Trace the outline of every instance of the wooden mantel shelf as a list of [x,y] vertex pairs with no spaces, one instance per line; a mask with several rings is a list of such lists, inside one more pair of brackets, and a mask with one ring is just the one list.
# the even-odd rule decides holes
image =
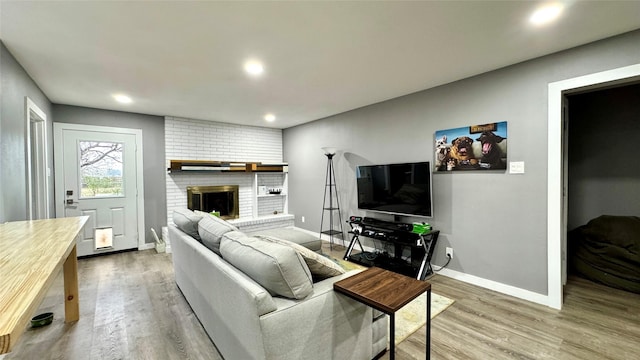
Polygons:
[[272,164],[264,164],[260,162],[239,162],[223,161],[201,160],[170,160],[170,166],[167,172],[200,171],[236,172],[288,172],[288,166],[286,163]]

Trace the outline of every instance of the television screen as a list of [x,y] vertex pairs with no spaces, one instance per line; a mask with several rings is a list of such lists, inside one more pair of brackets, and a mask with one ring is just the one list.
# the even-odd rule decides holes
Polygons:
[[358,200],[358,208],[360,209],[400,215],[427,217],[432,217],[431,171],[429,162],[358,166],[356,171]]

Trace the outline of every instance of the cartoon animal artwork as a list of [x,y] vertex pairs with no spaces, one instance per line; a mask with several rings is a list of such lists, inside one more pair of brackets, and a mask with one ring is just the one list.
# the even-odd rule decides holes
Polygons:
[[443,171],[447,169],[447,163],[449,159],[449,155],[450,149],[448,144],[447,146],[447,136],[443,135],[440,139],[436,139],[435,145],[436,151],[435,149],[435,153],[436,171]]
[[454,159],[450,158],[451,159],[448,159],[446,166],[446,170],[449,171],[453,171],[455,169],[456,161]]
[[506,169],[506,164],[503,160],[503,155],[502,151],[498,145],[501,142],[506,139],[489,131],[484,131],[476,140],[481,142],[482,155],[480,162],[480,167],[487,169]]
[[475,158],[472,147],[473,141],[472,139],[466,136],[461,136],[453,140],[451,145],[449,154],[450,158],[454,160],[453,167],[459,170],[472,169],[478,168],[478,160]]

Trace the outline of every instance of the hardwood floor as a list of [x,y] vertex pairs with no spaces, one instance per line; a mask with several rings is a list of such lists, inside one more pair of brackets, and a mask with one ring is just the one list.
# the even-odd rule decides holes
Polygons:
[[27,330],[11,353],[2,360],[17,359],[57,359],[84,360],[147,359],[151,360],[222,359],[175,284],[170,254],[158,254],[153,250],[127,252],[79,260],[80,320],[73,324],[64,324],[64,312],[61,276],[57,279],[37,313],[54,311],[54,322],[46,327]]
[[[527,302],[437,275],[431,279],[433,291],[456,300],[454,304],[432,321],[432,358],[439,359],[628,359],[640,359],[640,295],[615,290],[580,278],[571,278],[566,287],[564,308],[560,311]],[[418,359],[424,345],[424,328],[399,346],[402,355],[398,359]]]
[[[492,359],[490,360],[512,359],[605,360],[640,359],[640,295],[611,288],[577,277],[570,277],[565,289],[563,310],[559,311],[442,276],[436,275],[429,279],[433,292],[454,299],[456,303],[432,320],[432,338],[431,359]],[[401,360],[425,358],[425,328],[423,327],[397,346],[396,359]],[[339,257],[345,253],[334,246],[333,256]],[[387,354],[381,359],[389,359]]]
[[[37,313],[52,311],[56,314],[53,324],[42,328],[27,330],[11,353],[4,359],[154,359],[222,359],[175,285],[170,254],[158,254],[153,250],[130,252],[79,260],[79,271],[81,320],[74,324],[64,324],[64,310],[62,300],[62,277],[58,278]],[[564,310],[558,311],[438,275],[430,279],[434,292],[455,299],[455,303],[432,321],[432,359],[639,359],[640,350],[640,295],[613,289],[578,278],[570,278],[565,291]],[[424,327],[397,346],[397,359],[424,359]],[[345,252],[334,247],[333,255],[339,257]]]

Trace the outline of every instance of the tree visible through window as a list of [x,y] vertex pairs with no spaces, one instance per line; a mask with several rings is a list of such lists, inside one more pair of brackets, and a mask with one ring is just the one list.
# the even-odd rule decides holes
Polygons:
[[109,142],[79,141],[80,156],[81,198],[96,197],[124,196],[123,181],[123,143]]

